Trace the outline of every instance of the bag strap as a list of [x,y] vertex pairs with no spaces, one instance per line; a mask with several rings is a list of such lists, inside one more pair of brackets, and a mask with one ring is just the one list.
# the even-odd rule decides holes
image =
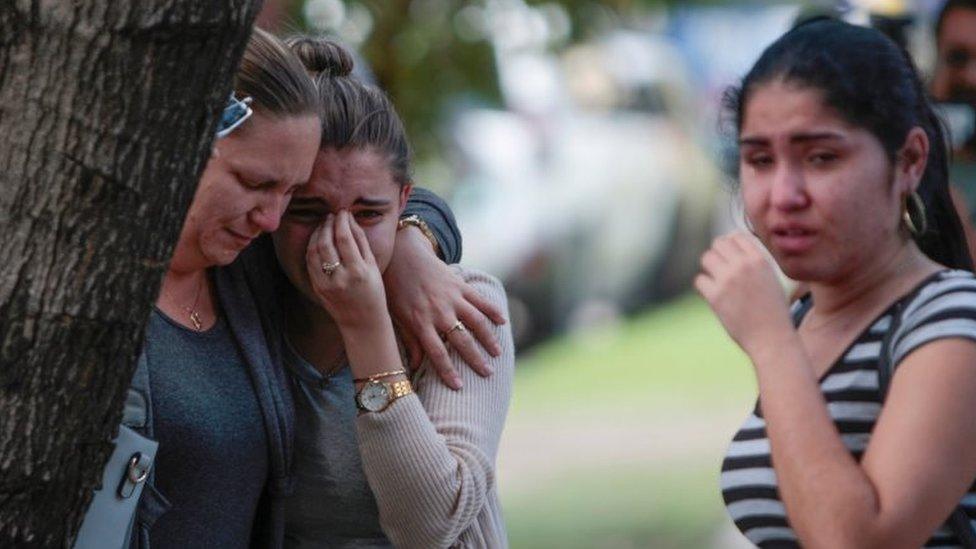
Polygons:
[[794,328],[799,328],[800,323],[802,320],[812,307],[813,303],[811,294],[808,293],[799,298],[798,302],[794,306],[791,314]]
[[127,423],[133,429],[150,438],[154,438],[153,427],[153,412],[149,378],[148,353],[144,347],[138,358],[136,367],[129,387],[123,419],[123,423]]
[[[155,467],[151,467],[139,500],[130,533],[128,549],[144,549],[150,547],[149,538],[150,527],[170,506],[169,501],[155,488]],[[134,412],[142,426],[132,427],[139,433],[151,439],[155,439],[153,409],[149,375],[148,350],[144,341],[128,392],[126,414]]]
[[[883,339],[878,367],[879,391],[883,402],[885,401],[894,371],[894,352],[892,346],[893,337],[901,325],[904,301],[899,301],[893,308],[891,315],[891,320],[887,331]],[[969,519],[961,507],[957,506],[952,513],[947,521],[950,528],[966,549],[976,549],[976,532]]]

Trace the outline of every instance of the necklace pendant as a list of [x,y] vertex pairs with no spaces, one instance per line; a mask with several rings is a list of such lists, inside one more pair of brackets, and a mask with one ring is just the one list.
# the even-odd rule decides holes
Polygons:
[[198,331],[202,331],[202,327],[203,327],[201,319],[199,313],[196,311],[191,311],[189,314],[189,318],[194,327]]

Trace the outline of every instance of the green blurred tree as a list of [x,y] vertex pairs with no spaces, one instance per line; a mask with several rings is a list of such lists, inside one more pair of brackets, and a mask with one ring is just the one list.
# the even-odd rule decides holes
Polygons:
[[[367,10],[369,17],[369,25],[360,48],[380,86],[389,93],[405,121],[419,159],[437,156],[444,144],[440,140],[439,127],[452,107],[462,102],[497,106],[501,100],[494,53],[490,39],[491,32],[507,32],[504,28],[491,30],[485,15],[491,7],[504,4],[493,0],[274,0],[267,2],[260,22],[281,33],[297,30],[304,32],[314,31],[316,26],[305,15],[319,7],[326,12],[337,11],[343,13],[335,19],[352,19],[357,11]],[[640,14],[663,5],[688,3],[680,0],[526,0],[526,4],[540,10],[560,10],[568,16],[571,28],[567,38],[577,40],[599,33],[611,26],[625,25],[627,17]]]
[[[378,83],[390,95],[404,120],[418,158],[428,158],[437,154],[440,146],[438,127],[451,105],[458,100],[493,105],[500,101],[493,53],[489,41],[470,27],[470,12],[460,13],[466,8],[483,6],[483,2],[451,0],[344,0],[345,14],[353,14],[357,10],[367,9],[371,19],[368,35],[359,47]],[[266,13],[279,13],[281,17],[265,17],[259,20],[276,32],[286,34],[291,31],[312,32],[316,30],[305,14],[307,0],[282,0],[266,4]]]

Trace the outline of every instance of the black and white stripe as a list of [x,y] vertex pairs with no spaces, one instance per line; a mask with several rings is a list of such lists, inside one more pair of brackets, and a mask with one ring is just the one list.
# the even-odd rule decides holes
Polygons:
[[[799,544],[778,494],[776,475],[771,463],[770,449],[763,418],[758,414],[758,406],[734,436],[722,465],[721,489],[729,515],[736,525],[751,542],[763,548],[795,547]],[[855,458],[859,459],[866,448],[883,402],[879,389],[878,366],[883,340],[891,325],[893,306],[863,332],[821,379],[820,386],[830,413],[845,445]],[[901,321],[890,342],[895,366],[913,350],[926,343],[939,339],[958,337],[976,340],[976,277],[968,271],[946,271],[937,274],[902,300]],[[924,547],[959,548],[959,539],[944,525],[934,533]],[[976,529],[976,481],[960,504]]]

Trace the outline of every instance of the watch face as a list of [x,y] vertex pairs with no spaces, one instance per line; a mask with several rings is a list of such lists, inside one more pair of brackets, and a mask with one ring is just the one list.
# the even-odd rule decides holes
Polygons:
[[372,412],[381,411],[386,407],[390,400],[390,394],[386,384],[374,381],[365,384],[357,396],[360,406],[364,409]]

